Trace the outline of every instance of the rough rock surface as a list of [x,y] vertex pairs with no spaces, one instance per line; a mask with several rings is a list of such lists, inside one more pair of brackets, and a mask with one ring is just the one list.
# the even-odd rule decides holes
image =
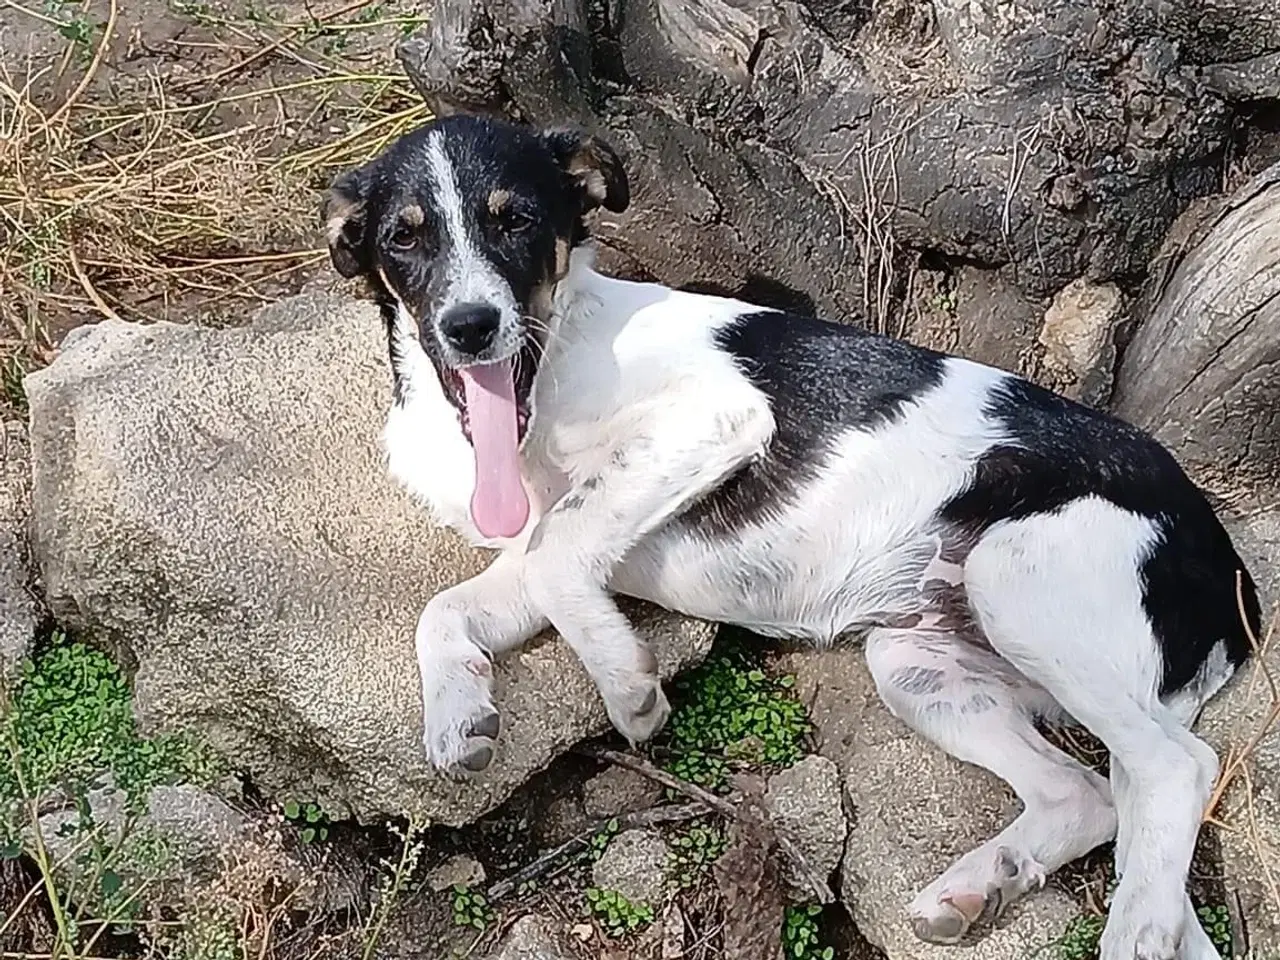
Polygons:
[[613,838],[599,860],[592,866],[593,884],[598,888],[616,891],[633,903],[658,904],[664,897],[668,848],[662,836],[651,830],[634,829],[624,831]]
[[27,544],[30,515],[30,458],[27,430],[23,423],[3,420],[0,424],[0,685],[13,678],[34,637],[40,614],[38,604],[31,590],[31,570]]
[[[136,709],[145,728],[194,728],[271,794],[306,799],[362,819],[413,811],[452,825],[470,821],[503,801],[522,781],[576,741],[609,729],[599,696],[569,648],[548,635],[497,666],[496,697],[504,718],[498,757],[485,775],[468,782],[453,782],[429,769],[421,752],[420,691],[412,637],[418,614],[432,593],[481,569],[486,557],[431,521],[386,475],[379,437],[390,385],[381,323],[369,304],[315,294],[278,303],[247,328],[231,330],[105,322],[78,332],[51,366],[27,378],[32,424],[34,547],[54,614],[115,648],[136,666]],[[625,607],[654,645],[664,677],[706,655],[713,629],[638,603]]]
[[[828,879],[839,865],[844,848],[848,827],[844,809],[840,771],[835,762],[825,756],[813,755],[771,777],[763,803],[773,822],[788,834],[811,867],[824,879]],[[795,874],[792,864],[788,861],[784,867],[783,878],[789,885],[796,899],[811,900],[807,884]]]
[[1248,497],[1263,505],[1280,502],[1280,228],[1280,163],[1275,164],[1209,209],[1189,212],[1190,227],[1176,224],[1154,265],[1144,296],[1150,307],[1126,352],[1116,382],[1115,410],[1125,419],[1153,432],[1198,479],[1231,499]]
[[633,180],[633,207],[600,226],[618,261],[672,283],[712,284],[761,296],[786,290],[835,316],[877,324],[887,319],[882,304],[908,274],[902,254],[928,253],[933,260],[1001,270],[1031,299],[1045,298],[1081,276],[1094,281],[1125,279],[1142,270],[1174,218],[1189,201],[1218,189],[1236,129],[1252,127],[1251,100],[1273,88],[1280,27],[1265,0],[1182,4],[1127,0],[1100,4],[1076,0],[882,0],[847,4],[825,0],[649,0],[620,7],[581,0],[432,0],[425,29],[401,47],[406,72],[435,109],[493,110],[541,124],[575,122],[607,133],[621,149]]
[[1051,886],[1016,903],[994,927],[984,928],[960,945],[945,947],[923,943],[911,930],[905,910],[916,893],[964,853],[993,836],[1017,811],[1016,800],[994,776],[950,757],[931,746],[890,715],[879,699],[859,648],[843,648],[824,653],[798,652],[787,655],[781,668],[797,676],[797,695],[810,706],[819,741],[819,753],[839,766],[852,823],[842,865],[840,894],[863,935],[893,960],[951,960],[1028,957],[1057,938],[1080,909],[1070,896]]
[[650,807],[661,801],[663,794],[663,788],[650,779],[630,770],[617,766],[608,768],[583,783],[583,805],[588,816],[595,818],[612,817]]
[[576,960],[576,955],[570,953],[547,919],[530,913],[520,918],[513,924],[496,951],[490,955],[490,960]]

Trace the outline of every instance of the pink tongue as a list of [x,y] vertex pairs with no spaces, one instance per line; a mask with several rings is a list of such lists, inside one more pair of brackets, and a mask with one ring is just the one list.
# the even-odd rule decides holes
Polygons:
[[485,537],[513,537],[521,532],[529,516],[529,503],[521,479],[518,449],[517,411],[511,361],[501,363],[478,365],[462,368],[460,372],[464,386],[467,415],[475,457],[476,471],[475,484],[470,506],[472,519]]

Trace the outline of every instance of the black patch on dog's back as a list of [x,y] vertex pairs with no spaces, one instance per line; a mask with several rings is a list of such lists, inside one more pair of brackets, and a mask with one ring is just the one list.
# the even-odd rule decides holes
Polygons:
[[1224,641],[1229,661],[1237,667],[1249,656],[1251,645],[1238,611],[1236,577],[1241,574],[1245,613],[1255,634],[1260,627],[1260,610],[1253,581],[1204,494],[1191,481],[1169,451],[1144,432],[1108,414],[1085,407],[1024,380],[1010,378],[994,390],[987,414],[1001,422],[1015,442],[993,448],[979,460],[971,485],[939,510],[941,519],[976,536],[996,522],[1055,512],[1075,500],[1092,494],[1157,523],[1163,536],[1142,567],[1144,607],[1160,645],[1163,663],[1162,696],[1190,683],[1216,643]]
[[769,398],[777,426],[766,456],[743,467],[678,519],[688,531],[707,536],[722,536],[780,514],[795,498],[796,491],[818,476],[834,440],[850,429],[870,430],[898,419],[904,405],[940,384],[944,358],[922,348],[827,321],[775,311],[746,313],[716,333],[715,345],[731,355],[743,374]]

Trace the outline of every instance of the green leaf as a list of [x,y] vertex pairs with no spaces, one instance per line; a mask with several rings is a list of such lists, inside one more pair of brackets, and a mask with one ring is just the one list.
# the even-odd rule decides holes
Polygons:
[[290,800],[284,804],[283,810],[285,817],[289,819],[295,819],[299,816],[300,810],[299,804],[295,801]]
[[122,879],[114,870],[105,870],[101,875],[99,881],[101,893],[104,898],[109,898],[118,893],[122,885]]

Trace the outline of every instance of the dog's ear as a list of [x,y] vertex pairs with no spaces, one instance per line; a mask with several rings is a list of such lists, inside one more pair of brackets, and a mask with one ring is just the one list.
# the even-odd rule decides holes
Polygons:
[[365,167],[341,175],[329,187],[322,202],[321,215],[332,262],[338,273],[347,279],[367,273],[371,268],[365,236],[367,217],[366,205],[369,176]]
[[629,186],[625,169],[618,155],[610,145],[601,139],[571,128],[554,128],[543,133],[544,140],[559,164],[578,186],[583,195],[584,213],[601,206],[615,213],[623,212],[630,203]]

